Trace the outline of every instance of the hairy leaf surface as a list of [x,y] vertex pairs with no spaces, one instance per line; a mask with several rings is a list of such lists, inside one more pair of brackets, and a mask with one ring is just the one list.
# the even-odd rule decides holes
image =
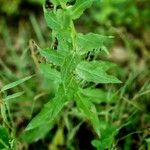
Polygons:
[[90,7],[92,5],[93,1],[94,0],[76,0],[76,1],[75,5],[71,8],[71,13],[72,19],[76,19],[80,17],[85,9]]
[[81,33],[78,33],[77,36],[77,40],[76,38],[77,42],[77,45],[78,53],[81,54],[81,55],[86,53],[90,51],[93,51],[93,49],[99,49],[103,47],[105,42],[109,40],[109,37],[108,36],[104,36],[99,34],[91,33],[85,34],[85,35]]
[[82,96],[78,94],[76,100],[77,106],[79,109],[84,115],[87,119],[91,121],[91,123],[93,126],[93,127],[98,135],[99,137],[100,135],[100,124],[98,116],[95,105],[92,105],[94,104],[90,102],[89,99],[82,97],[80,97]]
[[54,30],[60,30],[61,26],[61,25],[58,19],[57,20],[57,15],[51,11],[44,10],[44,13],[45,19],[47,23],[48,27],[49,27]]
[[103,66],[103,62],[101,61],[95,61],[89,62],[83,61],[77,66],[76,71],[80,78],[89,82],[100,83],[120,83],[122,82],[115,77],[111,75],[109,75],[105,72],[106,70],[107,69],[113,66],[109,66],[105,69]]

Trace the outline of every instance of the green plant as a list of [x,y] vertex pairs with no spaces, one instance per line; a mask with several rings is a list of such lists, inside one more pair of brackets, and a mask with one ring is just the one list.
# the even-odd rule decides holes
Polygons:
[[[98,34],[92,33],[83,34],[76,31],[73,22],[81,16],[86,8],[90,7],[95,0],[77,0],[73,3],[66,0],[51,0],[51,2],[47,2],[47,8],[44,7],[44,13],[47,24],[52,30],[52,43],[49,48],[41,49],[36,45],[42,57],[46,59],[46,63],[39,64],[40,71],[43,73],[44,77],[50,80],[54,83],[55,93],[54,97],[46,104],[45,104],[40,113],[35,116],[28,125],[25,132],[29,134],[29,135],[34,134],[35,138],[39,138],[39,135],[34,133],[38,130],[43,130],[43,133],[47,133],[58,117],[61,116],[60,112],[66,108],[70,106],[70,103],[75,103],[76,107],[79,111],[85,118],[91,122],[93,128],[97,135],[98,141],[94,142],[93,146],[94,144],[99,150],[99,148],[103,149],[111,147],[113,137],[106,138],[105,131],[107,135],[111,135],[116,132],[116,127],[114,130],[113,126],[109,131],[105,130],[107,125],[101,124],[94,103],[89,99],[94,99],[96,94],[101,97],[101,91],[95,87],[97,84],[118,83],[122,82],[113,76],[108,74],[107,71],[116,66],[112,63],[106,61],[98,60],[99,53],[102,50],[106,52],[105,43],[112,37],[103,36]],[[106,141],[110,143],[107,146]],[[102,140],[105,142],[98,142]]]
[[[70,26],[70,33],[67,25],[58,31],[52,30],[53,34],[49,40],[46,30],[43,28],[45,23],[41,18],[41,14],[34,14],[34,10],[38,8],[37,2],[40,3],[45,0],[16,0],[16,2],[8,0],[3,2],[0,10],[11,16],[10,20],[5,16],[0,21],[1,27],[0,32],[1,36],[0,41],[1,48],[0,57],[0,88],[0,112],[0,149],[45,149],[58,150],[62,149],[75,150],[81,150],[94,149],[92,145],[98,149],[123,149],[127,150],[134,149],[149,149],[150,145],[149,134],[150,115],[149,106],[150,89],[149,74],[149,43],[148,36],[149,8],[148,1],[111,0],[97,0],[92,7],[88,9],[80,19],[74,20],[76,29],[84,32],[92,30],[96,33],[99,32],[105,35],[115,35],[115,42],[111,52],[121,46],[129,55],[128,59],[123,63],[116,61],[115,55],[111,56],[123,69],[116,68],[106,72],[110,74],[114,71],[126,83],[117,91],[119,85],[113,84],[102,84],[98,82],[89,82],[80,78],[77,69],[81,62],[91,63],[92,61],[102,62],[103,53],[107,51],[105,47],[106,43],[112,37],[102,36],[98,42],[92,42],[93,33],[83,34],[75,31],[73,36],[70,38],[72,31]],[[50,12],[57,12],[49,16],[57,16],[55,20],[62,24],[61,12],[68,11],[76,1],[67,1],[67,8],[64,6],[59,5],[61,1],[55,0],[59,4],[54,8],[54,4],[47,2],[45,11]],[[29,121],[38,113],[40,108],[44,109],[43,104],[48,102],[50,106],[46,105],[47,109],[45,113],[48,119],[44,121],[39,120],[38,127],[22,132]],[[50,43],[50,47],[45,49],[39,48],[34,41],[30,41],[32,56],[37,67],[33,67],[33,62],[30,57],[27,42],[31,36],[40,43],[40,47],[44,47],[47,38]],[[72,56],[75,52],[75,57],[78,60],[73,70],[66,68],[66,72],[70,71],[64,80],[62,71],[70,60],[68,55]],[[24,21],[15,20],[17,14],[20,19],[24,12],[31,12],[29,25],[25,26]],[[54,104],[58,109],[57,98],[67,98],[62,109],[54,111]],[[24,79],[8,84],[30,74],[34,74],[36,71],[37,76],[27,82],[23,83]],[[27,11],[20,11],[20,7],[24,6],[24,1],[31,9],[27,6]],[[83,103],[78,103],[78,92]],[[14,23],[19,25],[12,26],[11,20],[15,19]],[[73,50],[72,41],[74,41],[75,48]],[[70,83],[69,76],[74,80]],[[96,67],[91,67],[93,73]],[[49,121],[50,115],[53,120]],[[49,110],[53,111],[51,116]],[[2,8],[6,4],[5,10]],[[35,2],[34,5],[29,2]],[[67,34],[69,38],[65,38]],[[65,82],[68,78],[69,82]],[[56,112],[56,116],[52,115]],[[27,25],[29,20],[26,20]],[[39,69],[42,74],[39,74]],[[100,138],[98,135],[100,131]],[[97,135],[94,131],[98,132]],[[34,31],[32,35],[31,31]],[[81,40],[86,38],[87,40]],[[59,89],[62,89],[61,93]],[[22,84],[19,86],[15,85]]]

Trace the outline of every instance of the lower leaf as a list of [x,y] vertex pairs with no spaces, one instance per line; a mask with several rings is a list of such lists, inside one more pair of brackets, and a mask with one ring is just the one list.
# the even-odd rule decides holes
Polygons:
[[86,97],[82,97],[80,96],[82,95],[78,94],[76,99],[77,105],[77,106],[79,109],[85,116],[88,120],[90,120],[93,127],[98,136],[100,137],[100,124],[97,112],[96,111],[95,105],[92,105],[94,104],[90,102],[89,99],[85,98]]
[[36,128],[47,123],[53,122],[55,120],[59,113],[61,111],[65,104],[66,100],[66,95],[65,97],[64,93],[62,89],[59,89],[57,95],[52,99],[54,100],[50,101],[46,104],[45,105],[41,111],[36,117],[32,119],[30,123],[28,125],[26,129],[26,131]]

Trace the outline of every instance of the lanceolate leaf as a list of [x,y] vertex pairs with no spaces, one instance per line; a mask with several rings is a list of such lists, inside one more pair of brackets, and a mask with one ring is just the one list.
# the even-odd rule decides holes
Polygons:
[[47,23],[47,24],[51,29],[56,30],[60,30],[61,26],[61,25],[58,19],[57,20],[57,16],[54,12],[53,14],[53,11],[48,11],[45,9],[44,8],[44,13],[45,19]]
[[12,88],[28,80],[32,78],[34,76],[29,76],[27,77],[26,77],[22,79],[16,81],[6,85],[3,87],[2,87],[1,91],[4,91]]
[[72,19],[76,19],[80,17],[85,9],[90,7],[92,4],[94,0],[76,0],[76,1],[75,5],[71,8],[71,15]]
[[78,53],[82,55],[83,54],[87,53],[89,51],[93,51],[93,49],[99,49],[103,47],[105,42],[109,40],[110,38],[107,36],[100,35],[98,34],[90,33],[83,35],[85,34],[79,33],[77,35],[77,43]]
[[[103,63],[98,61],[94,61],[90,62],[83,61],[77,66],[76,71],[77,73],[80,78],[89,82],[100,83],[120,83],[122,82],[115,77],[111,75],[108,75],[105,71],[106,69],[103,67]],[[108,71],[109,66],[108,65],[107,69]]]
[[77,106],[79,109],[84,115],[87,119],[91,121],[91,123],[93,126],[93,127],[98,135],[99,137],[100,135],[100,124],[96,109],[94,105],[87,99],[83,97],[82,98],[80,94],[78,94],[76,100]]
[[46,104],[44,106],[40,113],[34,118],[33,118],[29,124],[26,129],[26,131],[29,130],[33,129],[45,124],[46,123],[50,123],[54,121],[58,115],[60,111],[61,111],[65,104],[66,100],[66,95],[65,97],[64,92],[61,88],[60,90],[59,88],[58,93],[56,93],[56,96]]
[[64,29],[68,28],[71,22],[71,18],[68,12],[63,10],[64,9],[60,9],[56,11],[58,12],[56,13],[55,13],[52,11],[45,10],[44,13],[44,14],[47,24],[51,29],[57,31],[55,32],[59,32],[63,29]]
[[84,61],[80,62],[82,63],[86,62],[85,66],[86,64],[89,68],[90,66],[91,71],[92,70],[94,69],[99,71],[100,70],[106,71],[112,68],[116,67],[116,64],[112,63],[108,61],[104,61],[100,60],[96,61],[98,60],[95,60],[90,62]]
[[[63,10],[64,9],[61,9],[57,10],[57,19],[59,22],[61,26],[61,30],[64,29],[66,30],[69,26],[71,22],[71,18],[67,11]],[[58,31],[57,30],[57,32],[58,32]]]

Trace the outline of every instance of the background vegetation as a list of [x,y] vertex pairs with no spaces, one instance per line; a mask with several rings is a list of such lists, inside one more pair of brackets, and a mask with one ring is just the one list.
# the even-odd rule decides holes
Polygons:
[[[93,99],[97,109],[98,114],[102,121],[101,124],[106,127],[102,134],[103,139],[102,144],[95,140],[96,136],[89,121],[81,117],[81,115],[74,106],[73,104],[66,108],[61,115],[65,120],[58,119],[51,127],[50,132],[45,126],[32,132],[24,132],[25,128],[31,120],[40,110],[50,97],[53,97],[54,91],[51,87],[51,83],[46,80],[40,72],[33,60],[29,47],[29,40],[33,38],[40,47],[47,47],[51,42],[51,32],[48,28],[44,19],[43,14],[42,0],[8,0],[6,1],[0,0],[0,76],[0,87],[2,88],[9,83],[23,78],[28,76],[22,84],[6,91],[5,93],[0,92],[0,105],[1,109],[0,122],[0,149],[33,149],[67,150],[86,150],[98,149],[99,145],[103,145],[103,149],[113,149],[130,150],[134,149],[145,150],[150,149],[150,63],[150,44],[149,40],[150,34],[150,0],[96,0],[91,7],[85,11],[81,18],[75,21],[77,31],[85,33],[92,32],[115,37],[105,45],[111,54],[106,56],[102,51],[99,59],[112,61],[119,66],[113,72],[123,83],[118,85],[108,84],[107,85],[99,84],[96,87],[101,90],[101,94]],[[5,108],[4,100],[8,102]],[[68,127],[71,131],[68,133]],[[73,108],[70,112],[69,108]]]

